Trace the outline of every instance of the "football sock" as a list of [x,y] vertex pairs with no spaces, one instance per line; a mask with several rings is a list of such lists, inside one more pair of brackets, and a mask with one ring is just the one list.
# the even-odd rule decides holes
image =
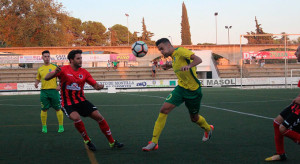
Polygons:
[[85,142],[86,142],[90,141],[90,139],[87,134],[84,124],[81,120],[74,122],[75,127],[81,135],[83,138]]
[[284,136],[280,133],[279,128],[280,124],[274,120],[273,124],[274,130],[274,138],[276,149],[276,153],[280,155],[285,153],[284,146]]
[[300,144],[300,134],[292,130],[287,130],[284,134],[284,136],[286,136],[294,141],[295,143]]
[[56,111],[56,113],[59,125],[62,126],[63,124],[63,114],[62,110],[58,110],[60,111]]
[[197,122],[194,122],[197,124],[207,132],[209,132],[211,129],[210,125],[206,122],[205,118],[200,115],[199,114],[199,118]]
[[153,132],[152,142],[156,144],[158,144],[158,141],[161,133],[165,125],[167,118],[168,115],[163,113],[159,113],[159,115],[155,123],[154,129]]
[[45,126],[46,126],[47,118],[47,111],[45,111],[41,110],[41,115],[40,113],[42,125]]
[[98,123],[100,128],[102,132],[106,137],[108,139],[109,143],[114,143],[114,140],[112,136],[110,128],[106,121],[107,120],[102,119],[104,120],[99,121]]

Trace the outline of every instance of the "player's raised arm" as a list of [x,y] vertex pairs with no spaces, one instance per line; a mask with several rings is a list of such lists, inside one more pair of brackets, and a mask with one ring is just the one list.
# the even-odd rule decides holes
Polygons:
[[162,69],[167,70],[171,68],[172,68],[172,64],[170,64],[166,63],[166,64],[161,65]]
[[45,80],[47,81],[50,80],[55,77],[55,75],[61,71],[61,68],[59,67],[58,66],[55,70],[49,73],[45,76]]
[[192,61],[193,59],[193,62],[192,62],[188,65],[181,68],[181,71],[187,71],[191,68],[198,65],[198,64],[202,63],[202,59],[194,54],[190,57]]

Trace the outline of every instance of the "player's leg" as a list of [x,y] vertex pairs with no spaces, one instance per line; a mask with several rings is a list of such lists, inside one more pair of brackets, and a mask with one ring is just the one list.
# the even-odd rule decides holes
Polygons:
[[279,131],[285,131],[282,126],[282,124],[284,121],[284,119],[288,117],[291,113],[291,109],[292,105],[290,105],[284,109],[274,120],[273,122],[274,132],[274,138],[276,150],[276,154],[265,159],[265,161],[277,161],[286,160],[286,157],[284,147],[284,137],[282,133]]
[[42,131],[43,133],[47,133],[47,111],[50,107],[50,102],[48,98],[47,90],[41,90],[40,98],[41,106],[41,112],[40,114],[42,126]]
[[160,135],[164,128],[167,118],[168,115],[176,106],[167,102],[165,102],[161,108],[160,111],[159,115],[155,123],[155,126],[154,126],[152,139],[149,143],[148,141],[148,145],[142,148],[143,151],[147,151],[156,150],[158,149],[158,142]]
[[61,109],[60,99],[59,92],[56,90],[52,90],[51,93],[52,91],[51,96],[51,105],[56,111],[56,115],[58,120],[59,126],[58,132],[60,132],[58,133],[64,132],[63,121],[63,113]]
[[90,117],[96,121],[97,121],[100,128],[100,129],[107,139],[109,143],[109,146],[112,148],[116,148],[114,147],[121,148],[125,145],[121,143],[120,143],[116,140],[114,140],[114,139],[111,132],[110,128],[107,122],[103,116],[102,116],[98,110],[96,110],[91,113]]
[[65,106],[64,109],[65,112],[68,118],[69,117],[74,123],[74,125],[78,132],[79,132],[83,139],[85,144],[87,145],[90,150],[95,151],[96,151],[96,147],[95,146],[91,141],[91,140],[88,135],[83,122],[82,121],[80,115],[82,115],[81,111],[84,111],[81,109],[80,111],[80,105],[82,102],[81,103],[69,106]]
[[170,95],[166,98],[165,102],[161,108],[160,111],[159,115],[155,123],[155,125],[153,131],[153,135],[152,139],[148,144],[147,146],[142,148],[143,151],[149,151],[158,149],[158,141],[161,133],[164,128],[167,118],[168,115],[175,107],[180,105],[183,101],[181,91],[182,88],[178,86],[169,94]]
[[291,139],[296,143],[299,144],[300,142],[300,135],[297,131],[300,123],[300,110],[299,105],[295,104],[293,104],[293,106],[291,108],[291,113],[284,121],[280,126],[279,129],[281,133],[282,134],[287,137]]
[[202,140],[203,142],[207,141],[211,138],[212,134],[213,129],[214,131],[214,127],[213,125],[209,125],[204,117],[198,114],[200,109],[200,106],[202,98],[202,91],[200,86],[196,91],[190,91],[186,90],[184,93],[184,97],[187,98],[185,102],[185,104],[189,111],[190,115],[191,121],[195,123],[200,127],[205,130]]
[[42,127],[42,131],[43,133],[47,133],[47,109],[43,110],[42,109],[40,115],[41,119]]

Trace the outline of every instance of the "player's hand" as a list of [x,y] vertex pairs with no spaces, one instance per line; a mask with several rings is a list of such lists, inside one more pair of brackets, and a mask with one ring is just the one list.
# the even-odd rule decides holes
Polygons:
[[60,87],[59,84],[56,88],[57,91],[60,91]]
[[293,100],[293,103],[300,105],[300,96],[296,98]]
[[102,84],[98,84],[97,82],[95,86],[94,84],[94,89],[99,90],[103,89],[104,87],[104,85]]
[[163,70],[167,70],[172,67],[172,66],[168,64],[165,64],[161,65],[161,67]]
[[190,65],[185,66],[181,67],[181,71],[187,71],[191,68]]
[[34,84],[35,88],[38,88],[38,84]]
[[61,67],[59,66],[57,66],[55,70],[55,72],[56,74],[60,72],[61,71]]

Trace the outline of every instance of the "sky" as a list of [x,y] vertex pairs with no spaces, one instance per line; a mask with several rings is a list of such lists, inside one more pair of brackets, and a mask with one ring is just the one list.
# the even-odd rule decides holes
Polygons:
[[[142,32],[142,20],[144,17],[147,30],[155,34],[151,40],[157,40],[164,37],[170,39],[174,45],[181,45],[181,27],[182,3],[185,3],[189,20],[192,44],[205,43],[229,44],[240,44],[240,35],[251,31],[255,32],[255,15],[264,32],[278,34],[284,32],[288,34],[300,34],[300,20],[299,15],[300,0],[184,0],[94,0],[55,0],[64,6],[64,10],[68,12],[70,16],[79,18],[83,21],[94,21],[101,22],[107,28],[111,27],[116,24],[120,24],[129,28],[130,32]],[[224,28],[226,26],[233,26],[230,30]],[[290,39],[295,39],[300,36],[291,36]],[[246,39],[242,39],[242,43],[246,43]],[[218,16],[213,15],[218,11]],[[128,18],[125,14],[129,14]]]

